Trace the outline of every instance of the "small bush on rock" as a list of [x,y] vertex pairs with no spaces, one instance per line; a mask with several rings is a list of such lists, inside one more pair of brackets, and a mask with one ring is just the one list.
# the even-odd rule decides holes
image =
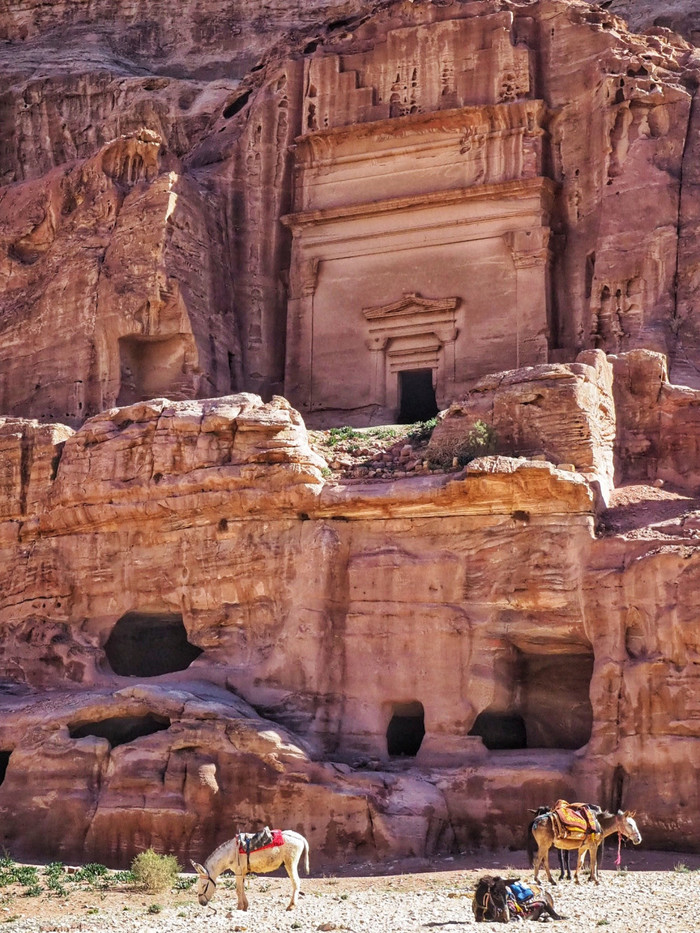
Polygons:
[[496,449],[498,439],[493,427],[481,420],[477,420],[466,435],[443,438],[440,443],[431,442],[429,450],[430,462],[447,469],[451,466],[464,466],[472,460],[479,457],[493,454]]
[[180,867],[175,857],[170,855],[159,855],[150,848],[138,854],[134,859],[131,866],[131,871],[134,879],[147,893],[159,893],[170,889],[175,885],[180,871]]

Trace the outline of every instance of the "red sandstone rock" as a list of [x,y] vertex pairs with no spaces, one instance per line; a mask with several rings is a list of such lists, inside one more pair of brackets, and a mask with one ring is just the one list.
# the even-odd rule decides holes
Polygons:
[[[243,390],[285,395],[316,424],[394,420],[405,371],[430,370],[438,408],[446,407],[482,375],[527,364],[571,362],[587,347],[616,352],[643,347],[668,354],[673,381],[696,385],[698,341],[694,307],[697,238],[692,101],[699,61],[694,48],[669,32],[636,37],[612,13],[572,0],[513,3],[277,5],[254,23],[213,1],[196,15],[186,6],[176,16],[156,0],[147,3],[149,29],[143,29],[144,5],[107,0],[72,11],[66,4],[10,4],[0,18],[8,42],[0,67],[8,77],[7,132],[1,176],[9,183],[0,206],[0,268],[8,304],[2,321],[0,407],[8,414],[77,423],[107,407],[155,396],[201,397]],[[334,379],[337,352],[346,360],[343,380]],[[31,347],[21,341],[27,326],[37,335]],[[47,49],[49,30],[66,40]],[[296,234],[292,245],[282,217]]]
[[[264,823],[299,828],[311,841],[315,864],[488,845],[522,845],[526,808],[566,795],[636,808],[646,845],[697,847],[699,802],[694,762],[698,742],[697,517],[680,492],[666,523],[628,515],[623,533],[609,530],[589,475],[610,495],[612,450],[617,481],[660,479],[695,492],[697,373],[697,51],[669,32],[632,36],[611,13],[580,2],[276,4],[252,22],[214,0],[200,6],[106,1],[85,5],[9,1],[0,13],[4,83],[0,207],[0,834],[18,857],[100,860],[123,866],[146,845],[196,858],[234,831]],[[371,423],[395,416],[415,370],[425,372],[441,408],[464,395],[475,412],[492,406],[510,455],[478,458],[459,473],[330,484],[284,391],[317,423]],[[546,417],[526,412],[531,393],[546,399]],[[556,462],[520,459],[540,451]]]

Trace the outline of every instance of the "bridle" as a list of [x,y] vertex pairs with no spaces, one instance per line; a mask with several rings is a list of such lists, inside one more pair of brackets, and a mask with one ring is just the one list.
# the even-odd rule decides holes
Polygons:
[[481,917],[482,923],[485,919],[489,908],[489,902],[492,900],[491,895],[489,890],[486,890],[483,899],[483,903],[477,903],[477,908],[481,913]]
[[[203,890],[198,895],[201,904],[203,898],[205,899],[204,903],[207,905],[216,892],[216,883],[207,872],[207,875],[200,875],[200,880],[205,882]],[[209,889],[210,885],[213,889],[210,895],[209,893]]]
[[493,905],[494,911],[494,915],[501,914],[505,911],[507,912],[508,908],[506,903],[504,903],[503,907],[497,907],[490,890],[487,889],[484,893],[483,903],[477,903],[477,909],[481,914],[481,921],[483,922],[486,918],[490,908],[490,905]]

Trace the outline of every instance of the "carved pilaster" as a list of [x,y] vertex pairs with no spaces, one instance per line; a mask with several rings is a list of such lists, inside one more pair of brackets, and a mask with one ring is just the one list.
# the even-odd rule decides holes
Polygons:
[[547,226],[525,230],[515,230],[504,234],[504,240],[511,252],[512,258],[516,269],[522,269],[534,266],[543,265],[548,262],[550,253],[549,247],[550,230]]
[[548,227],[532,227],[527,229],[510,231],[503,236],[510,250],[516,273],[516,366],[531,365],[547,361],[549,350],[549,332],[547,327],[542,327],[542,321],[548,321],[549,294],[548,271],[550,257],[549,244],[550,231]]
[[317,288],[319,271],[321,260],[317,257],[311,257],[303,261],[300,265],[300,293],[302,297],[309,297],[313,295]]

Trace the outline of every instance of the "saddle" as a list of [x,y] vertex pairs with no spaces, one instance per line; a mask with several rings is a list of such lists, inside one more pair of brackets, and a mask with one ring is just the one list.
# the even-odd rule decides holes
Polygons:
[[557,838],[582,839],[587,835],[600,831],[595,817],[586,804],[582,803],[570,803],[560,798],[550,812],[554,833]]
[[282,845],[284,841],[280,830],[270,830],[267,826],[256,833],[241,833],[237,834],[238,845],[240,854],[245,854],[247,859],[247,868],[250,872],[250,864],[249,857],[251,852]]

